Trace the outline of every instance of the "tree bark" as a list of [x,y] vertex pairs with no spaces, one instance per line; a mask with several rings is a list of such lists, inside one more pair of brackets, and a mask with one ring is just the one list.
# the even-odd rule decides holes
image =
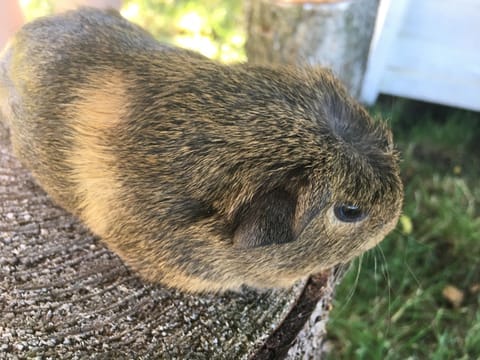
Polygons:
[[370,43],[373,32],[378,4],[379,0],[313,0],[309,1],[291,0],[248,0],[247,5],[247,25],[248,33],[246,49],[249,62],[258,63],[269,63],[306,64],[319,65],[331,68],[344,83],[352,95],[356,97],[360,95],[361,85],[366,65]]
[[5,129],[0,123],[0,355],[10,358],[71,358],[162,359],[166,358],[191,359],[277,359],[285,355],[299,332],[310,318],[320,299],[330,303],[336,275],[329,271],[299,283],[291,289],[259,292],[246,288],[237,293],[191,295],[142,281],[80,223],[73,217],[53,204],[45,193],[35,183],[27,170],[13,157]]

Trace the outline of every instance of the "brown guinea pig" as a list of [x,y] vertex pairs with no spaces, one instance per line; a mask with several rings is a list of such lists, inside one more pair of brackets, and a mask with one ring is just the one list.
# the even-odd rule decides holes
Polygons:
[[348,95],[340,83],[326,69],[219,64],[193,52],[161,44],[143,30],[115,13],[85,8],[55,16],[42,18],[24,26],[3,51],[0,61],[0,105],[10,131],[14,153],[31,171],[38,182],[58,204],[77,216],[131,267],[148,280],[190,291],[219,291],[237,288],[243,284],[259,288],[288,286],[297,280],[337,264],[346,262],[380,242],[397,224],[403,197],[397,157],[389,131],[383,124],[375,123],[363,108]]

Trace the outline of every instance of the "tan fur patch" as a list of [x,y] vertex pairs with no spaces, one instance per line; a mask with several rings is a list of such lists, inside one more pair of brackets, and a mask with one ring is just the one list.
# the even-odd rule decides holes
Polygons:
[[76,129],[80,131],[88,131],[87,135],[95,135],[97,131],[107,130],[117,125],[121,120],[121,116],[125,107],[127,98],[126,83],[119,71],[109,72],[108,76],[102,75],[91,75],[86,87],[82,88],[77,91],[77,95],[81,99],[75,105],[76,118],[78,122]]
[[91,76],[87,86],[78,90],[77,94],[80,99],[72,105],[73,119],[74,147],[69,161],[74,171],[74,179],[77,184],[77,190],[82,200],[81,207],[81,217],[94,232],[101,236],[106,236],[111,223],[115,220],[118,209],[118,194],[119,186],[115,181],[112,166],[115,162],[115,157],[112,151],[105,146],[104,140],[110,130],[118,125],[122,120],[127,97],[125,82],[119,73],[109,73],[108,76]]

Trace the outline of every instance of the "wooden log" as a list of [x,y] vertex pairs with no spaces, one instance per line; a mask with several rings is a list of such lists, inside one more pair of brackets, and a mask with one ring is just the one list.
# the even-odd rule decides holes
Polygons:
[[[299,283],[291,289],[259,292],[246,288],[237,293],[190,295],[160,286],[143,282],[81,224],[73,217],[53,204],[45,193],[34,182],[30,174],[12,155],[6,130],[0,122],[0,355],[10,358],[71,358],[162,359],[167,358],[190,359],[274,359],[283,357],[296,342],[297,334],[304,328],[325,322],[326,311],[319,311],[320,299],[329,307],[336,277],[333,270]],[[312,323],[310,316],[315,310],[318,316]]]
[[362,81],[365,70],[370,43],[373,32],[378,4],[379,0],[312,0],[308,1],[292,0],[249,0],[246,7],[248,35],[246,49],[249,62],[264,63],[317,64],[331,68],[344,83],[354,97],[359,97]]

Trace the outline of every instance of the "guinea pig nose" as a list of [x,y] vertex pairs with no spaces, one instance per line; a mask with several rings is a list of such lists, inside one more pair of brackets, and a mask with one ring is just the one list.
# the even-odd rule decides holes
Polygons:
[[361,221],[366,217],[366,213],[362,209],[362,208],[356,205],[348,204],[339,204],[334,207],[334,213],[338,220],[345,222],[351,223]]

